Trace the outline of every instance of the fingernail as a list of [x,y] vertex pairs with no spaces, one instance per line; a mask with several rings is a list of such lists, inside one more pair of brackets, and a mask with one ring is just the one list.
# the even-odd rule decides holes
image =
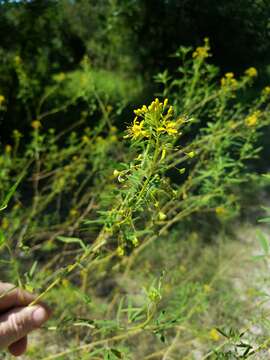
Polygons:
[[34,310],[32,314],[32,318],[36,326],[40,326],[48,319],[48,315],[46,311],[43,307],[39,306]]

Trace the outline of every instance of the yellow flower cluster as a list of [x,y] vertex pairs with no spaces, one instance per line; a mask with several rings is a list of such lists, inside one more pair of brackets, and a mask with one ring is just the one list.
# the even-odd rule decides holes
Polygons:
[[257,77],[258,73],[257,69],[255,67],[252,67],[248,68],[245,72],[246,75],[251,78],[256,77]]
[[170,122],[164,124],[164,126],[158,128],[157,131],[160,132],[164,132],[170,135],[174,135],[177,134],[178,131],[177,130],[176,123],[172,121],[168,121]]
[[237,87],[238,82],[237,81],[234,77],[234,73],[233,72],[229,72],[225,74],[225,75],[221,80],[221,86],[224,87],[229,88],[236,89]]
[[138,121],[138,117],[136,116],[131,127],[128,130],[129,134],[128,137],[130,136],[131,137],[134,139],[136,139],[140,137],[146,137],[147,135],[147,134],[146,130],[143,129],[144,125],[144,121],[143,120],[140,122]]
[[[178,133],[177,126],[177,122],[170,120],[173,115],[174,111],[172,106],[168,106],[168,99],[165,99],[164,102],[160,102],[159,99],[155,99],[148,107],[145,105],[138,109],[134,110],[136,116],[134,120],[132,125],[128,129],[128,134],[125,138],[131,137],[132,139],[136,139],[140,137],[150,137],[151,130],[153,130],[157,133],[161,133],[173,136]],[[147,126],[151,123],[150,129],[148,131]],[[164,110],[168,107],[167,112]],[[139,118],[143,118],[140,121]],[[152,122],[155,118],[154,123]]]
[[259,117],[260,117],[261,113],[259,110],[257,111],[256,111],[252,114],[248,116],[245,120],[245,123],[247,127],[253,127],[257,125]]
[[206,38],[203,40],[205,41],[205,45],[203,46],[197,47],[195,51],[193,52],[192,56],[193,58],[204,59],[210,56],[209,49],[210,51],[209,40],[210,39]]

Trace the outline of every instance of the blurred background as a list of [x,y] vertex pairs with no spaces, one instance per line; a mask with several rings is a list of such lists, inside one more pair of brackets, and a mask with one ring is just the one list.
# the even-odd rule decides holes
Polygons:
[[[72,0],[55,1],[49,0],[23,1],[1,1],[0,22],[1,39],[0,44],[0,91],[7,95],[7,111],[0,115],[0,128],[1,140],[5,142],[14,127],[27,133],[30,121],[35,116],[33,107],[45,87],[50,85],[54,74],[75,70],[86,54],[96,71],[104,70],[104,81],[113,82],[124,79],[136,85],[136,93],[132,85],[124,93],[127,108],[130,103],[141,103],[149,99],[156,90],[152,77],[167,68],[172,72],[178,67],[178,61],[172,56],[181,45],[196,46],[202,43],[205,37],[209,37],[212,50],[211,62],[220,67],[221,72],[232,71],[237,75],[250,66],[258,67],[260,75],[256,86],[267,84],[270,76],[269,60],[270,52],[270,9],[268,1],[258,0],[219,0],[184,0],[180,1],[168,0],[143,1],[137,0],[110,1]],[[27,71],[32,77],[32,96],[22,105],[18,99],[18,79],[15,74],[14,61],[15,56],[20,56],[24,63]],[[72,121],[72,113],[80,111],[84,108],[84,104],[78,102],[65,117],[65,124]],[[61,112],[46,121],[46,126],[56,123],[63,127]],[[123,100],[119,97],[110,100],[115,102]]]

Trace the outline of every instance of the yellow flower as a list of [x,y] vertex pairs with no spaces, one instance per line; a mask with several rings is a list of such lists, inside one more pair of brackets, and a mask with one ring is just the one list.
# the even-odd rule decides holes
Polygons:
[[118,130],[116,126],[112,126],[110,129],[112,133],[113,132],[114,133],[118,131],[116,130]]
[[163,109],[165,109],[168,104],[168,100],[166,97],[163,104]]
[[187,156],[190,158],[192,158],[196,155],[194,151],[190,151],[192,152],[187,153]]
[[250,115],[245,119],[245,123],[247,127],[253,127],[257,125],[258,120],[261,113],[260,111],[255,111],[254,113]]
[[144,121],[139,122],[137,116],[136,116],[133,122],[133,124],[128,130],[128,135],[124,138],[131,137],[134,139],[136,139],[142,136],[142,137],[147,136],[147,133],[144,129],[143,131]]
[[117,254],[119,257],[123,257],[124,255],[124,248],[122,246],[118,246],[117,250]]
[[113,176],[116,177],[117,177],[121,174],[120,173],[116,168],[113,172]]
[[0,95],[0,107],[5,100],[5,97],[2,95]]
[[143,116],[148,110],[146,105],[143,105],[142,108],[137,108],[139,109],[134,110],[135,115],[139,116]]
[[209,43],[209,39],[207,38],[205,38],[205,45],[203,46],[197,47],[195,51],[193,52],[192,56],[193,58],[204,59],[210,56],[209,49],[210,51]]
[[32,120],[31,126],[34,130],[38,130],[41,126],[41,122],[38,120],[34,120],[33,122]]
[[166,214],[160,211],[158,214],[158,216],[161,221],[166,219],[167,218]]
[[106,108],[107,113],[111,113],[113,109],[114,108],[110,105],[107,105]]
[[257,77],[258,73],[257,69],[255,67],[252,67],[248,68],[245,72],[246,75],[251,78],[253,77]]
[[185,168],[181,168],[180,170],[179,168],[179,172],[181,175],[185,173],[186,169]]
[[116,142],[118,139],[116,135],[111,135],[113,136],[109,136],[111,137],[109,138],[111,142]]
[[226,87],[234,89],[238,88],[237,87],[237,81],[234,77],[234,73],[233,72],[229,72],[225,74],[225,75],[221,80],[221,85],[222,87]]
[[167,123],[166,126],[166,131],[169,135],[173,135],[177,134],[176,123],[171,121]]
[[214,328],[210,330],[209,335],[212,340],[217,341],[220,339],[220,335],[216,329]]
[[270,95],[270,86],[266,86],[263,90],[263,95]]
[[223,206],[219,206],[215,208],[215,211],[218,216],[222,216],[226,214],[226,210]]
[[85,136],[82,136],[82,142],[85,143],[89,143],[90,139],[87,135],[83,135]]
[[18,55],[14,57],[14,61],[16,65],[19,65],[21,62],[21,57]]
[[168,116],[172,116],[174,112],[174,110],[172,106],[170,106],[167,113]]
[[76,217],[78,215],[78,211],[75,209],[71,209],[69,213],[70,216],[72,217]]
[[132,243],[134,247],[137,247],[139,243],[138,239],[135,235],[132,239]]
[[7,154],[11,153],[12,149],[12,146],[8,144],[5,146],[5,151]]
[[177,132],[176,123],[172,121],[171,121],[167,123],[162,127],[160,127],[156,130],[159,132],[167,132],[168,135],[173,135],[177,134]]

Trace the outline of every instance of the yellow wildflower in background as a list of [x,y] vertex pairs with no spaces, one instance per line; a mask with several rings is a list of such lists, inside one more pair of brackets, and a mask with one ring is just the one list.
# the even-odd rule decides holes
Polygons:
[[71,217],[75,217],[79,215],[78,210],[74,209],[71,209],[69,213],[69,214]]
[[192,151],[188,153],[187,152],[187,156],[190,158],[195,158],[193,157],[197,154],[193,151]]
[[266,86],[263,90],[262,93],[263,91],[263,95],[268,95],[266,96],[270,95],[270,86]]
[[38,130],[41,126],[41,122],[38,120],[34,120],[33,122],[32,120],[31,126],[34,130]]
[[2,95],[0,95],[0,107],[4,101],[5,103],[5,97]]
[[85,136],[82,136],[82,142],[85,143],[89,143],[90,139],[87,135],[83,135]]
[[117,255],[120,257],[124,256],[124,248],[122,246],[118,246],[117,251]]
[[195,51],[193,52],[192,56],[193,58],[204,59],[210,56],[209,49],[210,51],[209,43],[209,39],[207,38],[205,38],[205,45],[203,46],[197,47]]
[[245,72],[245,73],[247,76],[252,78],[253,77],[257,77],[258,73],[257,69],[255,67],[252,67],[248,68]]
[[16,65],[19,65],[21,62],[21,57],[18,55],[14,57],[14,61]]
[[7,154],[11,153],[12,149],[12,146],[8,144],[5,146],[5,151]]
[[220,339],[220,335],[216,329],[214,328],[212,329],[211,329],[209,333],[209,337],[214,341],[218,341]]
[[256,126],[261,113],[260,111],[255,111],[254,113],[250,115],[246,118],[245,123],[247,127],[252,127]]
[[221,80],[221,85],[223,88],[226,87],[234,89],[238,88],[237,87],[238,82],[237,81],[234,77],[234,73],[233,72],[229,72],[224,75],[224,76]]
[[112,105],[107,105],[106,108],[107,113],[110,114],[111,113],[113,109]]
[[161,221],[166,219],[167,218],[166,214],[160,211],[158,214],[159,218]]
[[215,208],[215,211],[218,216],[222,216],[226,214],[226,208],[222,206],[219,206]]
[[117,177],[121,174],[120,173],[116,168],[113,172],[113,176],[116,177]]
[[132,243],[134,247],[137,247],[139,244],[138,238],[135,236],[132,238]]

